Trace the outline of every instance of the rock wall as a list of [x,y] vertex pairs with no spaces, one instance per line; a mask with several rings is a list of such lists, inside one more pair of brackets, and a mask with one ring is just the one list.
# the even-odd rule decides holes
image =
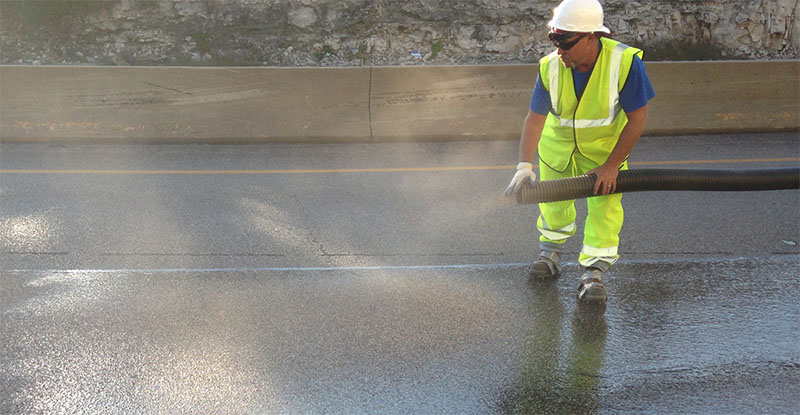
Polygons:
[[[0,4],[0,64],[93,65],[286,66],[349,66],[368,65],[530,63],[553,49],[547,40],[547,25],[558,0],[137,0],[3,0]],[[800,48],[800,23],[797,0],[655,0],[651,1],[603,0],[607,23],[617,40],[646,49],[645,60],[798,59]]]

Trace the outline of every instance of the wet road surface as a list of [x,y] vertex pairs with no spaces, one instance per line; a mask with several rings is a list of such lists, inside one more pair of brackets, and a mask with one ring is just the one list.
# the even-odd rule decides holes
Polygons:
[[[727,193],[659,192],[626,195],[621,261],[606,276],[610,299],[605,311],[577,306],[575,297],[580,270],[571,255],[561,279],[530,284],[524,268],[536,250],[535,208],[512,205],[500,197],[513,171],[516,142],[363,145],[181,146],[71,146],[3,145],[0,156],[0,336],[0,412],[12,414],[79,413],[143,414],[214,413],[795,413],[800,409],[800,351],[797,326],[800,321],[800,194],[796,191]],[[722,137],[644,138],[633,159],[647,164],[694,159],[701,168],[796,167],[800,153],[797,133]],[[577,253],[581,232],[567,245]]]

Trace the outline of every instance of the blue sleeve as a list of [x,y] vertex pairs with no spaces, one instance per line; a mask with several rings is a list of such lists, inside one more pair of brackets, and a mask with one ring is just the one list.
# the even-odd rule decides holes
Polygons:
[[537,76],[537,80],[533,92],[529,108],[532,111],[541,115],[548,115],[551,105],[551,101],[549,92],[545,88],[539,76]]
[[638,56],[634,56],[632,66],[625,84],[620,94],[620,104],[625,112],[630,112],[638,109],[644,106],[655,96],[655,92],[648,76],[646,72],[644,64]]

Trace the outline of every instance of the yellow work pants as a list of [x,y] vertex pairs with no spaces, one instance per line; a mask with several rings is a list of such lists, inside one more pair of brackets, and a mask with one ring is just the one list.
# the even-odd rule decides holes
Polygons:
[[[610,265],[615,263],[619,257],[618,253],[619,237],[624,217],[621,201],[623,194],[612,194],[604,196],[586,198],[588,212],[584,227],[584,242],[579,258],[580,265],[590,266],[599,261],[605,261]],[[536,225],[540,233],[540,245],[543,250],[562,252],[561,247],[576,230],[576,217],[575,200],[539,204],[540,214]],[[576,152],[564,173],[553,170],[540,161],[539,168],[541,181],[572,177],[584,174],[598,165]],[[627,161],[621,166],[620,170],[627,170]]]

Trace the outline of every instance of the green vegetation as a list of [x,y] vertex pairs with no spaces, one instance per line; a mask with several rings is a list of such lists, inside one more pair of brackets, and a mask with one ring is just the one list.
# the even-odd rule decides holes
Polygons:
[[0,14],[6,18],[18,18],[21,24],[32,29],[44,27],[59,27],[63,25],[69,25],[71,19],[109,10],[116,4],[117,0],[38,0],[34,1],[28,0],[3,0],[0,4]]
[[696,41],[692,40],[672,40],[666,42],[656,43],[652,43],[642,46],[644,52],[644,59],[648,61],[703,61],[733,59],[737,59],[738,55],[734,52],[725,50],[719,46],[707,40]]
[[337,53],[336,52],[332,47],[328,45],[324,45],[321,49],[316,50],[312,52],[312,56],[318,61],[320,61],[326,57],[330,55],[334,55]]
[[438,39],[432,46],[430,59],[435,59],[438,54],[442,51],[444,47],[442,41]]
[[140,7],[143,9],[152,9],[157,8],[159,4],[159,0],[139,0],[140,2]]
[[209,34],[202,32],[192,32],[188,34],[193,38],[194,42],[195,41],[197,52],[201,54],[211,53],[212,47],[211,40]]
[[368,51],[368,46],[366,42],[363,42],[358,45],[357,51],[349,53],[351,59],[355,59],[360,60],[362,65],[367,59],[369,54]]

